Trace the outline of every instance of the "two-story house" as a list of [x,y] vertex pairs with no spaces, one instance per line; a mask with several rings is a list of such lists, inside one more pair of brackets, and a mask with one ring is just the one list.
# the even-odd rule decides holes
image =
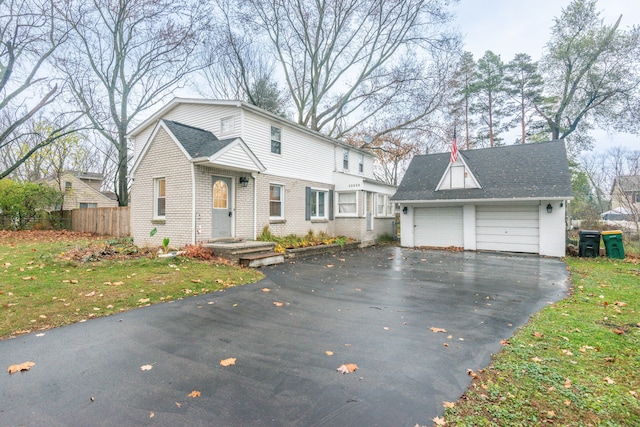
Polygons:
[[275,235],[304,235],[310,231],[347,236],[360,240],[364,245],[372,243],[382,234],[392,234],[395,215],[394,206],[390,199],[396,188],[375,180],[373,175],[374,157],[369,151],[360,150],[244,102],[177,98],[132,130],[128,136],[135,146],[134,164],[131,170],[131,226],[133,239],[140,246],[157,246],[167,236],[174,246],[225,239],[254,240],[266,226]]

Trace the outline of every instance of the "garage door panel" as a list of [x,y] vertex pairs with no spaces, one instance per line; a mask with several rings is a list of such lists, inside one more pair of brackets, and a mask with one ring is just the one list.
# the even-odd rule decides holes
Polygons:
[[415,208],[414,213],[414,242],[415,246],[449,247],[449,246],[464,247],[462,207],[447,207],[445,208]]
[[506,212],[486,211],[482,211],[477,213],[477,219],[480,220],[487,220],[485,219],[494,220],[529,220],[538,219],[538,213],[537,208],[535,212],[531,211],[512,211]]
[[521,219],[498,220],[492,219],[476,219],[476,227],[494,227],[498,224],[503,227],[510,228],[533,228],[533,221],[535,221],[535,227],[537,230],[537,225],[538,219],[529,219],[531,220]]
[[494,206],[476,206],[476,244],[478,249],[514,252],[539,253],[539,207],[535,205],[498,205]]
[[479,227],[477,231],[477,235],[480,236],[501,235],[506,234],[518,236],[534,236],[538,237],[539,233],[537,228],[511,227],[507,228],[503,227]]

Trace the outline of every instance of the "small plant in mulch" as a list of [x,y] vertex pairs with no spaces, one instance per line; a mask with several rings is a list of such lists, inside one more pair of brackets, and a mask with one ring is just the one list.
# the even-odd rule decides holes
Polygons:
[[265,226],[257,240],[262,241],[272,242],[276,243],[276,252],[283,252],[287,249],[302,248],[316,246],[336,244],[343,246],[347,243],[354,241],[354,240],[344,236],[332,236],[322,231],[317,233],[311,230],[304,236],[301,237],[293,234],[282,236],[283,237],[272,234],[268,226]]

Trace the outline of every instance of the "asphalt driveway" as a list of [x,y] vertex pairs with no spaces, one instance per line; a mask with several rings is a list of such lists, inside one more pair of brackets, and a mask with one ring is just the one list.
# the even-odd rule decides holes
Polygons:
[[[510,337],[538,309],[565,296],[569,284],[565,265],[558,259],[485,253],[407,250],[393,247],[380,247],[312,258],[263,269],[268,278],[258,283],[142,309],[0,342],[0,368],[27,361],[36,362],[29,372],[0,375],[0,425],[5,426],[113,426],[136,425],[181,426],[398,426],[431,425],[433,417],[443,414],[442,401],[455,401],[470,385],[467,369],[480,369],[489,363],[491,354],[500,351],[500,340]],[[345,362],[359,365],[355,373],[343,375],[335,370]],[[236,358],[235,366],[220,366],[221,359]],[[430,327],[446,329],[446,333],[430,331]]]

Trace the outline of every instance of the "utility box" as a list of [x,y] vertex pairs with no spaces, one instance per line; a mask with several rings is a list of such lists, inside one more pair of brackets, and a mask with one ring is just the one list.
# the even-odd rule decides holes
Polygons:
[[583,230],[579,232],[579,257],[595,257],[599,256],[600,236],[600,232],[596,230]]
[[622,231],[618,230],[611,230],[609,231],[602,231],[601,233],[604,244],[606,251],[607,258],[624,259],[625,255],[622,239]]

